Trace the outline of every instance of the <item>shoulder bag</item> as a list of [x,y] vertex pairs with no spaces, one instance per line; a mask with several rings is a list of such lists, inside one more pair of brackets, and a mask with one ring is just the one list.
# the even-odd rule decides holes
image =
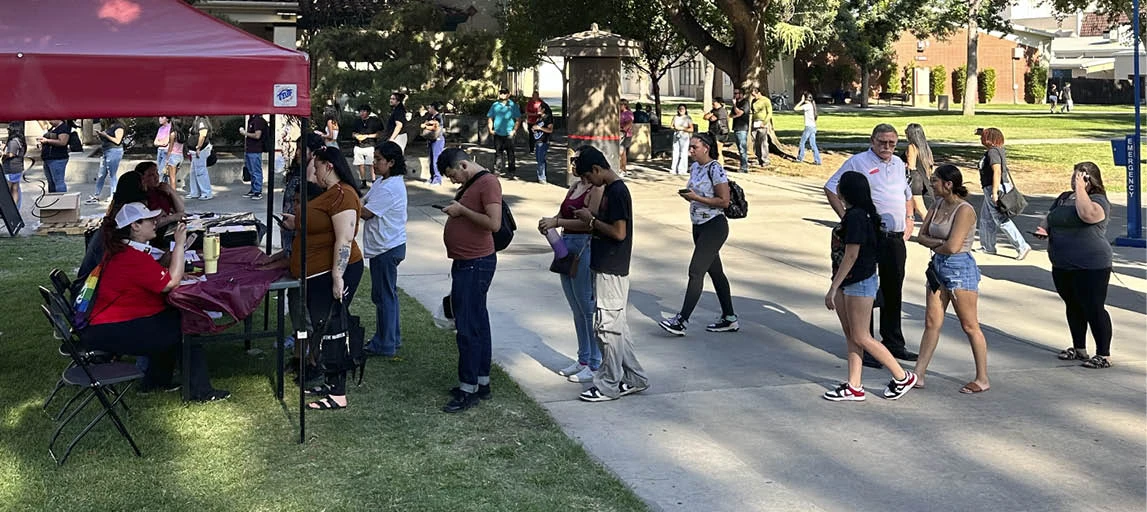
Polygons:
[[1001,214],[1005,215],[1010,219],[1020,215],[1026,208],[1028,202],[1019,190],[1011,176],[1006,164],[1006,159],[1001,167],[1002,174],[1001,178],[1003,184],[1009,184],[1010,188],[998,197],[995,207]]

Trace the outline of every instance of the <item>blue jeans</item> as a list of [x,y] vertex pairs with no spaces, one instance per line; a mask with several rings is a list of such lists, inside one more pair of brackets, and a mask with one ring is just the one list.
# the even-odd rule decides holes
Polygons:
[[437,160],[445,148],[445,139],[441,137],[428,144],[428,147],[430,155],[430,161],[431,177],[428,179],[430,184],[442,184],[442,176],[437,166]]
[[95,197],[101,197],[105,181],[110,176],[110,186],[109,197],[114,195],[117,184],[118,176],[118,168],[124,153],[123,147],[104,148],[96,184]]
[[244,158],[245,164],[251,176],[251,193],[258,194],[262,193],[263,182],[262,153],[253,153],[247,152]]
[[547,142],[543,143],[538,141],[535,146],[535,155],[537,166],[537,175],[539,183],[546,183],[546,173],[547,165],[546,158],[549,147],[549,143]]
[[929,275],[928,286],[929,291],[935,291],[941,288],[952,291],[959,290],[978,292],[978,285],[981,279],[981,274],[975,259],[970,253],[965,252],[949,255],[934,253],[929,265],[934,274],[936,282]]
[[67,188],[65,180],[65,172],[68,162],[68,158],[62,159],[44,160],[45,173],[48,183],[49,193],[60,193],[67,192]]
[[749,168],[748,149],[748,131],[743,131],[739,130],[734,132],[736,144],[740,158],[740,171],[743,173],[747,173]]
[[689,164],[688,147],[691,136],[689,132],[679,131],[674,133],[671,170],[671,174],[689,174]]
[[370,258],[371,298],[376,308],[376,333],[370,340],[366,347],[367,351],[385,356],[393,356],[402,345],[401,338],[399,312],[399,298],[397,292],[397,268],[405,258],[407,245],[403,244]]
[[451,271],[452,280],[451,297],[456,329],[456,341],[459,353],[458,370],[459,386],[461,390],[470,393],[476,392],[479,385],[488,385],[492,355],[492,337],[487,302],[487,294],[495,273],[497,261],[496,252],[486,256],[468,260],[454,260]]
[[816,142],[816,138],[817,128],[814,126],[806,126],[803,131],[801,136],[798,154],[797,158],[798,162],[803,162],[806,141],[808,142],[813,153],[814,161],[817,165],[821,165],[821,157]]
[[[989,253],[995,253],[997,235],[1001,231],[1017,251],[1022,253],[1031,248],[1013,221],[1005,215],[1000,213],[991,203],[991,187],[983,187],[984,198],[979,217],[979,233],[981,249]],[[1000,195],[1011,189],[1010,185],[1001,183]]]
[[[161,182],[166,182],[168,179],[165,169],[167,162],[168,156],[166,147],[157,148],[157,156],[156,161],[159,173],[161,178]],[[174,189],[174,182],[172,186]]]
[[206,161],[212,150],[212,145],[207,145],[200,151],[191,157],[191,174],[188,179],[189,183],[189,197],[211,198],[213,195],[210,179],[207,168]]
[[578,345],[577,362],[589,366],[591,370],[597,371],[601,364],[601,350],[596,341],[594,330],[594,316],[596,305],[593,294],[593,273],[590,268],[590,247],[591,234],[568,234],[563,236],[564,242],[571,253],[580,255],[578,264],[576,277],[572,278],[564,274],[560,275],[562,288],[573,315]]

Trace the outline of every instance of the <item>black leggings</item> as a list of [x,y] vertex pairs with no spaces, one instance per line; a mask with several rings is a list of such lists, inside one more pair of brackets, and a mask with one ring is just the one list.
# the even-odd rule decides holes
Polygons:
[[[334,301],[332,273],[328,272],[321,275],[312,277],[307,280],[307,307],[312,327],[318,328],[320,322],[325,320]],[[345,304],[349,310],[364,270],[364,264],[361,260],[347,266],[343,276],[344,286],[347,292],[344,298]],[[324,383],[331,387],[331,395],[345,395],[346,371],[324,373]]]
[[1097,345],[1095,355],[1106,357],[1110,355],[1110,346],[1112,335],[1112,324],[1109,314],[1104,307],[1112,269],[1075,270],[1053,269],[1052,276],[1057,292],[1066,304],[1066,314],[1074,349],[1081,351],[1086,351],[1086,333],[1089,324]]
[[[147,356],[151,359],[142,384],[145,388],[165,388],[171,386],[176,361],[180,353],[182,338],[180,312],[170,307],[155,315],[121,322],[92,325],[83,330],[80,337],[85,346],[118,354],[141,356]],[[189,348],[190,360],[190,395],[194,400],[208,395],[212,390],[207,373],[207,365],[202,346],[193,342]]]
[[719,253],[729,234],[728,222],[724,215],[720,215],[704,223],[692,225],[692,231],[695,247],[690,264],[688,274],[689,279],[683,305],[679,315],[684,321],[689,319],[699,300],[703,290],[704,277],[707,272],[712,280],[721,306],[723,317],[736,315],[732,305],[730,285],[724,272]]

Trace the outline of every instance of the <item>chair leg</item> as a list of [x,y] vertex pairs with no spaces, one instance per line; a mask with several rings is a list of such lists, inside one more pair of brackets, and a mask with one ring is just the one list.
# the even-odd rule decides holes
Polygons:
[[[121,402],[124,394],[120,393],[116,398],[108,407],[107,411],[110,415],[111,419],[113,423],[119,431],[127,440],[138,458],[142,456],[142,455],[140,450],[134,441],[133,437],[131,436],[119,415],[115,413],[114,409],[116,402]],[[106,397],[101,399],[102,401],[106,401]],[[130,382],[127,387],[130,388],[131,384]],[[123,390],[126,394],[127,389]]]
[[[91,388],[92,393],[77,410],[81,409],[89,403],[92,397],[98,398],[104,410],[90,421],[74,438],[69,444],[61,458],[57,460],[57,465],[63,465],[74,448],[82,438],[86,436],[105,416],[109,416],[114,425],[121,435],[128,441],[136,456],[142,456],[141,452],[119,416],[114,410],[116,405],[123,397],[123,393],[117,394],[115,401],[109,401],[103,388]],[[49,451],[55,460],[56,456],[52,450],[56,437],[54,435],[49,447]],[[59,428],[56,433],[59,434]]]
[[[57,459],[53,451],[54,444],[58,438],[65,426],[77,415],[79,411],[83,410],[91,401],[95,394],[89,394],[86,398],[67,415],[67,417],[60,422],[52,436],[49,443],[49,452],[58,464],[62,464],[62,461]],[[84,388],[77,396],[85,391],[90,391],[92,388]]]
[[85,388],[80,388],[72,398],[68,400],[52,420],[56,421],[60,421],[60,418],[65,415],[71,405],[79,398],[83,395],[86,390]]
[[54,388],[42,406],[42,410],[46,411],[47,408],[52,401],[61,389],[66,385],[62,378],[57,382]]

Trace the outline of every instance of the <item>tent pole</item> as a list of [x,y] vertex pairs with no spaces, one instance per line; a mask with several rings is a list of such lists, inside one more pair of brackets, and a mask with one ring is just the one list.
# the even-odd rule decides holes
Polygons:
[[[303,312],[307,314],[307,251],[307,202],[306,185],[308,160],[306,138],[309,122],[308,118],[303,117],[299,119],[301,136],[298,142],[300,155],[300,177],[299,186],[300,208],[296,215],[296,236],[300,236],[300,298],[304,303]],[[305,444],[305,427],[306,405],[305,391],[306,363],[308,359],[307,349],[310,344],[310,340],[303,340],[307,343],[301,346],[298,375],[300,380],[299,391],[299,444]],[[297,344],[301,340],[296,340]]]
[[[267,209],[266,224],[267,228],[266,249],[266,254],[272,254],[272,241],[274,234],[274,228],[275,224],[273,220],[274,210],[274,189],[275,167],[275,156],[276,144],[272,143],[270,149],[268,149],[268,163],[265,167],[265,174],[264,186],[267,197]],[[276,141],[275,135],[275,120],[276,116],[273,113],[269,115],[270,118],[267,129],[269,133],[264,135],[269,136],[271,141]],[[264,331],[269,330],[270,305],[268,301],[264,300]],[[277,343],[283,343],[283,340],[276,340]],[[281,360],[278,364],[282,364]]]

